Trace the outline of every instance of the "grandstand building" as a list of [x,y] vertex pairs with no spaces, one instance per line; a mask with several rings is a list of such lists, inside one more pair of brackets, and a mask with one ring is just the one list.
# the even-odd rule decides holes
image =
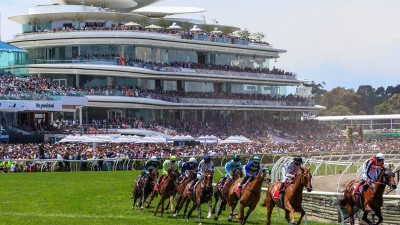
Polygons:
[[90,123],[95,119],[119,120],[131,116],[151,121],[190,121],[247,120],[272,121],[277,118],[288,118],[299,121],[304,114],[314,113],[324,107],[315,105],[311,99],[286,94],[286,86],[301,86],[306,81],[299,78],[297,74],[287,72],[270,67],[270,61],[279,58],[286,50],[276,48],[267,43],[246,38],[223,34],[224,30],[234,31],[240,28],[190,19],[165,17],[185,13],[193,13],[205,11],[200,8],[178,7],[144,7],[158,0],[121,0],[117,1],[105,0],[86,1],[82,0],[54,0],[54,4],[37,6],[30,9],[28,14],[9,17],[11,20],[22,25],[22,32],[7,42],[28,52],[29,72],[65,87],[72,87],[83,92],[88,100],[87,104],[70,113],[66,112],[61,115],[66,119],[79,120],[80,123]]

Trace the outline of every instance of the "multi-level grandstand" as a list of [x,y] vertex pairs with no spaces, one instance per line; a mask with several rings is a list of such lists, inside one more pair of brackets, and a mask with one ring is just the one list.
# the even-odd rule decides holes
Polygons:
[[205,9],[182,7],[143,7],[158,1],[90,1],[90,5],[84,1],[70,0],[54,0],[54,4],[37,6],[30,9],[28,14],[10,17],[11,20],[22,25],[22,33],[16,35],[8,43],[27,51],[29,60],[16,60],[8,62],[8,68],[18,68],[26,62],[29,66],[29,73],[54,84],[59,89],[87,98],[87,103],[82,101],[75,105],[64,106],[64,102],[58,98],[60,107],[48,108],[43,112],[21,107],[16,118],[26,118],[30,125],[38,122],[45,123],[52,123],[56,120],[67,120],[82,124],[99,123],[127,128],[134,127],[136,121],[173,121],[173,123],[196,122],[203,123],[212,122],[231,123],[235,121],[244,121],[244,127],[258,126],[282,119],[297,121],[303,116],[323,108],[315,105],[312,99],[286,93],[287,86],[301,86],[305,82],[297,74],[270,67],[270,61],[279,58],[286,50],[276,48],[268,43],[231,33],[240,29],[236,27],[209,23],[203,21],[181,18],[169,19],[169,15],[201,12]]

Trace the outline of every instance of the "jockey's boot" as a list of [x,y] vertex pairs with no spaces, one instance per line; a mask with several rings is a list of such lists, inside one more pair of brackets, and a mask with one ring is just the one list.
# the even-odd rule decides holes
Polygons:
[[242,188],[243,188],[241,184],[235,191],[236,194],[240,196],[241,194]]
[[189,194],[192,195],[193,194],[193,190],[195,186],[199,179],[197,178],[195,178],[191,183],[191,185],[188,190]]
[[285,184],[286,183],[282,182],[281,183],[279,191],[279,194],[283,194],[284,192],[284,188]]
[[365,184],[365,180],[361,180],[360,182],[353,191],[353,195],[361,195],[362,194],[359,189],[360,189],[361,186]]

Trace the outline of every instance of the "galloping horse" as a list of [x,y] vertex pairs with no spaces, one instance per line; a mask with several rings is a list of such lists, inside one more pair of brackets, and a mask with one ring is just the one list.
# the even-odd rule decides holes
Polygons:
[[[379,219],[376,225],[380,224],[383,220],[381,209],[383,202],[383,195],[387,184],[391,189],[396,189],[396,183],[394,177],[394,173],[389,169],[384,169],[379,175],[376,181],[371,181],[370,183],[366,183],[367,189],[363,192],[361,196],[352,194],[355,187],[359,187],[358,186],[359,181],[351,181],[346,187],[344,191],[344,200],[340,201],[340,203],[342,206],[346,205],[350,218],[350,224],[354,225],[353,211],[353,207],[356,206],[364,212],[362,219],[369,225],[374,224],[367,218],[369,210],[372,210]],[[371,209],[366,209],[367,204]]]
[[149,167],[148,169],[148,173],[144,174],[139,181],[135,182],[134,189],[132,196],[134,200],[132,207],[132,209],[134,208],[138,199],[140,198],[139,206],[142,210],[145,202],[147,198],[153,190],[157,182],[157,177],[158,173],[157,169],[153,167]]
[[[181,181],[177,188],[177,193],[178,197],[176,209],[176,214],[179,206],[179,210],[181,207],[182,204],[183,206],[183,203],[181,204],[182,201],[185,200],[184,195],[185,188],[187,187],[189,183],[195,179],[197,174],[195,170],[192,170],[189,175],[189,176],[185,178],[185,179]],[[175,214],[174,216],[176,216]],[[185,212],[186,214],[186,211]]]
[[[215,204],[212,210],[213,214],[215,212],[217,213],[214,218],[214,220],[218,220],[218,219],[225,207],[228,201],[228,197],[230,188],[234,181],[238,179],[243,177],[243,170],[240,168],[233,170],[233,173],[232,178],[227,178],[223,184],[223,178],[221,178],[218,182],[214,191]],[[217,209],[217,211],[215,211],[217,205],[220,200],[220,205]]]
[[208,170],[204,172],[203,176],[200,181],[196,183],[198,184],[191,184],[196,186],[193,189],[193,194],[188,191],[190,185],[186,186],[183,196],[184,198],[180,206],[181,209],[183,205],[186,201],[185,212],[186,212],[188,205],[190,201],[188,200],[193,200],[193,205],[191,209],[189,211],[187,217],[187,221],[188,221],[193,211],[197,208],[198,210],[199,225],[201,225],[201,216],[202,212],[201,208],[201,204],[207,202],[208,204],[208,214],[207,218],[211,218],[211,200],[213,192],[212,181],[213,183],[213,172]]
[[155,217],[157,213],[160,206],[161,206],[161,217],[163,217],[164,209],[164,203],[165,199],[169,198],[170,208],[171,206],[171,212],[174,212],[173,199],[177,191],[177,187],[176,184],[179,177],[179,174],[177,170],[176,172],[172,166],[170,166],[167,171],[168,171],[167,175],[165,175],[164,183],[160,184],[159,192],[161,195],[161,197],[154,213]]
[[[267,181],[270,180],[270,176],[266,169],[262,169],[251,182],[250,182],[244,187],[240,197],[235,191],[240,184],[242,182],[243,178],[236,180],[231,186],[229,190],[228,202],[230,209],[230,214],[228,220],[231,222],[234,215],[234,211],[236,206],[239,201],[240,203],[240,213],[238,218],[241,222],[241,225],[245,224],[249,215],[255,208],[260,198],[263,181]],[[249,207],[249,209],[244,217],[244,208]]]
[[265,201],[267,209],[267,225],[271,225],[271,217],[272,211],[275,205],[285,210],[285,218],[289,224],[294,224],[295,218],[295,212],[300,212],[301,215],[296,225],[300,225],[301,221],[305,214],[305,212],[301,206],[302,202],[302,193],[305,186],[308,192],[312,192],[312,186],[311,182],[312,176],[309,167],[300,167],[299,171],[295,178],[293,182],[287,186],[284,192],[282,202],[279,198],[279,191],[281,183],[280,181],[273,182],[268,189]]

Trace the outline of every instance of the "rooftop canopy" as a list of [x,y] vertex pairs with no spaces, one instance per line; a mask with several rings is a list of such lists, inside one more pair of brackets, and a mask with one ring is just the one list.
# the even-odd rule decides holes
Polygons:
[[28,52],[24,50],[8,44],[0,41],[0,52]]

